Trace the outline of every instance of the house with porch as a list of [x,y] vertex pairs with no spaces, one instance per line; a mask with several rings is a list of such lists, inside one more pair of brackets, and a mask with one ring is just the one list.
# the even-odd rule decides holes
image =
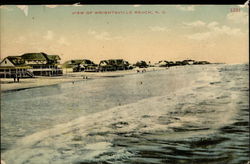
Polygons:
[[111,59],[107,60],[104,60],[100,61],[98,70],[101,71],[109,71],[124,70],[132,69],[133,68],[129,63],[129,62],[122,59]]
[[77,60],[72,60],[66,61],[63,65],[64,68],[72,68],[72,71],[75,72],[82,72],[80,71],[89,72],[96,72],[97,70],[97,66],[99,66],[92,61],[88,59],[75,59]]
[[48,55],[45,53],[41,52],[39,53],[26,53],[22,55],[21,56],[22,60],[23,58],[25,62],[25,65],[32,67],[31,71],[32,71],[35,76],[56,76],[61,75],[63,74],[62,69],[57,66],[60,64],[60,57],[57,55]]
[[58,67],[60,63],[60,57],[57,55],[48,55],[42,52],[38,53],[26,53],[20,56],[9,56],[3,59],[0,64],[0,70],[2,73],[1,77],[13,77],[13,73],[10,74],[6,72],[13,72],[14,70],[17,72],[23,72],[22,75],[23,76],[28,74],[33,77],[34,76],[54,76],[61,75],[63,74],[62,69]]
[[25,61],[19,56],[9,56],[0,61],[0,78],[21,78],[32,77],[35,75],[30,71],[31,67],[26,65],[25,66]]

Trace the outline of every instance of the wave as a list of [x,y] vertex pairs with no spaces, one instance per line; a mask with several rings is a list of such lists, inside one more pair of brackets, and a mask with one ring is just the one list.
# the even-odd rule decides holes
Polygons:
[[[125,160],[136,154],[136,150],[132,151],[126,146],[141,143],[142,136],[151,136],[148,138],[160,141],[165,140],[182,140],[190,137],[195,138],[195,136],[207,136],[227,125],[233,123],[233,119],[237,112],[235,105],[238,100],[238,94],[234,91],[228,91],[228,87],[232,87],[234,83],[230,81],[230,85],[224,85],[225,81],[222,81],[220,74],[216,68],[209,71],[211,72],[202,73],[199,79],[195,79],[191,87],[182,89],[175,92],[165,93],[167,95],[148,98],[129,104],[112,108],[104,111],[81,117],[72,121],[58,125],[53,128],[27,136],[21,139],[13,146],[11,150],[5,152],[2,156],[7,164],[36,163],[51,163],[55,164],[72,163],[94,163],[99,161],[120,160]],[[206,143],[208,145],[221,142],[227,139],[222,137],[212,141],[208,140],[193,142],[194,146]],[[142,144],[146,150],[154,148],[149,148]]]

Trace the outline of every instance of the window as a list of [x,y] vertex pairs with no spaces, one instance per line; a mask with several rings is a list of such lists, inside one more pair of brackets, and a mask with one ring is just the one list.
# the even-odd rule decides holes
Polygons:
[[7,64],[7,61],[5,59],[5,64]]

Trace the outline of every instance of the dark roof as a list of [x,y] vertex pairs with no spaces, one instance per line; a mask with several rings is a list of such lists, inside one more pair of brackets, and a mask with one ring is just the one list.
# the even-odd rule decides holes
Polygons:
[[77,66],[83,62],[83,60],[77,59],[75,60],[70,60],[65,62],[62,66],[66,68],[72,68]]
[[7,57],[6,57],[12,64],[16,66],[18,65],[21,66],[19,65],[24,65],[25,63],[25,61],[19,56],[9,56]]
[[10,56],[6,57],[13,65],[18,66],[25,65],[25,60],[33,60],[44,61],[48,61],[46,62],[50,64],[53,63],[57,63],[57,60],[60,60],[60,57],[57,55],[48,55],[42,52],[38,53],[26,53],[20,56]]
[[62,59],[58,56],[60,55],[47,55],[48,59],[51,60],[60,60]]
[[47,54],[43,53],[26,53],[21,56],[21,57],[26,60],[48,60]]
[[120,66],[128,65],[129,63],[126,61],[122,59],[111,59],[107,60],[104,60],[100,61],[100,65],[102,63],[106,63],[107,65]]
[[85,59],[77,59],[75,60],[70,60],[65,62],[64,64],[76,65],[83,64],[81,63],[86,64],[94,64],[91,60]]
[[75,60],[70,60],[69,63],[72,64],[77,65],[82,63],[84,61],[82,59],[79,59]]
[[88,59],[83,59],[82,64],[96,64],[94,62]]
[[102,60],[101,59],[100,64],[103,63],[107,64],[108,66],[109,62],[108,60]]

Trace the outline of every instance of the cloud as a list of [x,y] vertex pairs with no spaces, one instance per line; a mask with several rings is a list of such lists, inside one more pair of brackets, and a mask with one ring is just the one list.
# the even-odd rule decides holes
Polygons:
[[97,32],[93,30],[89,30],[88,33],[88,34],[92,35],[96,35]]
[[99,40],[111,40],[110,34],[107,32],[102,32],[100,33],[95,35],[95,38]]
[[205,32],[201,33],[196,33],[188,36],[189,39],[198,40],[203,40],[208,38],[212,35],[211,34],[210,32]]
[[183,11],[194,11],[195,10],[195,6],[191,5],[184,5],[186,6],[180,5],[176,5],[176,8]]
[[214,33],[219,34],[234,35],[236,36],[243,35],[243,34],[239,28],[232,28],[228,26],[225,26],[225,25],[221,27],[214,27],[213,30]]
[[218,22],[214,22],[206,23],[204,21],[204,25],[202,25],[206,31],[204,32],[195,33],[187,36],[189,39],[198,40],[204,40],[216,37],[220,35],[237,36],[242,36],[243,34],[243,32],[238,28],[232,28],[228,26],[225,25],[221,26],[220,27]]
[[28,16],[28,6],[26,5],[17,5],[17,9],[18,8],[24,12],[25,16]]
[[58,42],[60,45],[69,46],[70,44],[67,40],[66,38],[61,36],[58,41]]
[[153,26],[154,27],[149,27],[151,31],[157,31],[160,32],[167,31],[169,30],[165,27]]
[[96,38],[98,40],[111,40],[110,34],[107,32],[97,32],[94,30],[90,30],[89,29],[88,34],[94,36],[94,38]]
[[[47,41],[53,41],[53,42],[56,41],[56,43],[60,44],[58,45],[62,45],[66,46],[70,45],[70,44],[66,38],[62,36],[58,37],[60,36],[55,36],[55,33],[53,31],[49,30],[45,33],[47,34],[42,37]],[[50,43],[52,42],[48,42]]]
[[49,30],[48,30],[45,36],[44,35],[44,39],[48,40],[52,40],[54,37],[54,32]]
[[88,34],[93,36],[95,39],[100,40],[109,40],[122,39],[122,37],[120,36],[111,36],[111,34],[107,32],[103,31],[105,32],[98,32],[94,30],[90,30],[89,29]]
[[25,36],[18,36],[16,40],[14,41],[19,44],[22,43],[26,42],[26,40],[27,40]]
[[204,22],[200,20],[192,22],[184,22],[183,25],[185,25],[187,27],[195,28],[195,27],[210,28],[214,28],[214,27],[219,25],[219,23],[215,21],[208,23]]
[[214,29],[217,25],[218,27],[219,23],[214,21],[212,22],[207,24],[207,27],[211,29]]
[[187,23],[184,22],[183,24],[187,26],[196,27],[201,27],[206,25],[206,23],[202,21],[198,20],[198,21]]
[[228,20],[233,22],[236,23],[240,23],[247,24],[248,22],[248,14],[245,12],[232,12],[228,14],[227,13],[227,18]]

